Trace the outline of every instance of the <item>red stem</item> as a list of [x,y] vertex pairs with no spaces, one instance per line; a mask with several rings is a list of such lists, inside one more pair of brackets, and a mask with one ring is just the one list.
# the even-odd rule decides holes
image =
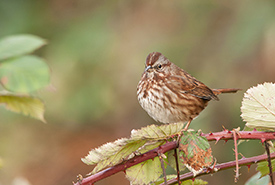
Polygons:
[[[238,161],[239,165],[241,166],[255,164],[255,163],[263,161],[267,159],[268,157],[267,153],[262,155],[256,156],[248,158],[243,158],[239,160]],[[236,163],[236,161],[231,161],[229,162],[215,165],[215,168],[219,169],[218,170],[218,171],[213,170],[210,172],[214,173],[219,171],[235,167]],[[191,171],[180,176],[181,181],[184,180],[186,180],[194,178],[193,174]],[[205,174],[209,173],[209,169],[205,169],[195,177],[201,176]],[[177,179],[176,178],[168,181],[168,185],[169,184],[177,183]],[[275,158],[275,152],[270,155],[271,160],[272,159]],[[164,184],[159,184],[162,185]]]
[[235,153],[236,168],[235,175],[235,182],[236,184],[239,178],[239,168],[238,157],[239,153],[238,155],[237,140],[237,134],[235,133],[239,132],[237,130],[233,130],[233,136],[235,151],[234,149]]
[[75,185],[81,185],[92,184],[100,180],[110,176],[118,172],[123,171],[130,167],[140,163],[158,156],[158,153],[165,153],[176,148],[177,147],[177,143],[175,142],[167,142],[166,144],[162,145],[159,147],[149,151],[143,154],[136,156],[133,158],[122,163],[106,169],[88,177],[83,179],[81,182],[77,182],[73,184]]

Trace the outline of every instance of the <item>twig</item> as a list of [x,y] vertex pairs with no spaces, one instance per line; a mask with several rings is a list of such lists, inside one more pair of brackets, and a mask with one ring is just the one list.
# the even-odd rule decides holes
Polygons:
[[174,149],[174,153],[176,165],[177,173],[177,177],[178,185],[182,184],[181,183],[180,178],[180,173],[178,160],[177,149]]
[[160,162],[161,162],[161,167],[163,171],[164,185],[167,185],[167,179],[166,172],[164,164],[164,161],[162,155],[165,155],[163,153],[159,152],[158,154]]
[[236,168],[235,175],[235,180],[234,180],[235,182],[236,184],[239,178],[239,168],[238,159],[238,155],[237,140],[237,136],[236,132],[238,132],[237,130],[233,130],[233,135],[234,143],[235,151],[234,149],[235,153]]
[[[261,155],[248,158],[243,158],[239,160],[238,161],[240,166],[250,165],[253,164],[263,161],[264,161],[269,157],[265,154]],[[231,161],[229,162],[215,165],[215,168],[219,169],[216,171],[211,171],[215,173],[219,171],[224,170],[235,167],[236,163],[235,161]],[[189,172],[180,176],[181,181],[190,179],[194,178],[193,173],[194,172]],[[209,171],[206,167],[202,172],[197,175],[196,177],[208,174],[209,172]],[[176,183],[177,181],[177,179],[175,177],[174,179],[168,180],[168,184],[170,185]],[[275,158],[275,152],[270,155],[271,160]],[[162,185],[164,184],[159,184]]]
[[271,162],[270,155],[269,145],[267,141],[264,141],[265,145],[265,147],[267,154],[268,165],[270,173],[269,173],[271,184],[274,185],[273,176],[272,170],[272,166]]

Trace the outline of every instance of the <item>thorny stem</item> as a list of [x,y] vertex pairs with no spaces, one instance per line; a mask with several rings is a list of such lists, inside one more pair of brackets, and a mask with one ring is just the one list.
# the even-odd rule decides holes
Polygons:
[[164,161],[162,155],[164,155],[164,154],[159,152],[158,154],[160,162],[161,162],[161,167],[163,171],[164,185],[167,185],[167,181],[166,170],[164,165]]
[[[72,184],[77,185],[83,185],[92,184],[96,182],[112,175],[121,171],[125,171],[128,168],[135,165],[145,161],[149,159],[153,159],[154,157],[158,156],[158,149],[159,151],[161,147],[161,153],[166,153],[166,152],[177,148],[177,143],[178,142],[174,141],[172,142],[168,142],[165,144],[159,147],[137,156],[122,163],[106,169],[99,172],[95,174],[82,179],[79,181],[75,183]],[[266,140],[275,140],[275,132],[270,132],[250,131],[240,131],[238,134],[237,138],[240,139],[260,139],[261,141]],[[220,132],[205,134],[202,133],[201,135],[207,138],[208,141],[228,140],[233,138],[233,136],[232,132],[228,130],[223,130],[225,131]],[[255,161],[259,161],[258,160],[257,155]],[[233,160],[234,165],[237,164]],[[190,174],[192,174],[190,178],[193,177],[193,173]],[[181,175],[181,178],[183,178],[183,175]],[[187,175],[189,174],[191,173],[187,173]],[[274,156],[275,158],[275,153]]]
[[273,177],[272,172],[272,166],[270,157],[270,153],[268,141],[263,142],[265,143],[265,147],[267,154],[268,165],[270,173],[269,173],[271,184],[274,185]]
[[[243,158],[239,160],[239,165],[242,166],[254,164],[263,161],[264,161],[269,157],[265,154],[261,155],[248,158]],[[236,163],[235,161],[231,161],[229,162],[218,164],[215,165],[215,168],[219,170],[217,171],[213,170],[210,172],[215,173],[219,171],[224,170],[231,168],[234,168]],[[192,172],[188,172],[180,176],[181,181],[191,179],[195,178],[194,177]],[[202,172],[197,175],[196,177],[209,174],[209,170],[208,168],[204,168]],[[168,180],[168,184],[170,185],[176,183],[177,181],[177,179],[170,179],[172,180]],[[271,160],[275,158],[275,152],[270,155]],[[164,184],[159,184],[162,185]]]
[[233,135],[235,150],[235,157],[236,165],[236,169],[235,174],[236,172],[235,177],[235,182],[236,184],[239,178],[239,168],[238,159],[238,155],[237,140],[237,136],[236,132],[239,132],[235,130],[233,130]]
[[177,149],[174,149],[174,155],[175,153],[174,157],[175,156],[176,165],[177,173],[177,177],[178,185],[182,184],[181,183],[180,178],[180,173],[178,160]]

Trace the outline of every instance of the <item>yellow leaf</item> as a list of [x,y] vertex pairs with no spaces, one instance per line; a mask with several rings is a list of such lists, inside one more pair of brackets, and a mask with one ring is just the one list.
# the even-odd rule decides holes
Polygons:
[[0,104],[5,104],[6,108],[7,109],[14,112],[24,114],[22,115],[27,115],[42,121],[42,122],[46,122],[44,118],[44,113],[45,109],[44,104],[40,99],[28,96],[12,95],[0,94]]

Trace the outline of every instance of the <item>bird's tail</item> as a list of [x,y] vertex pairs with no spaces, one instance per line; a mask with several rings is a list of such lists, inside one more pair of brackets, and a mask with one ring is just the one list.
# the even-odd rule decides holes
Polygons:
[[213,93],[216,95],[218,95],[222,93],[235,93],[240,90],[242,89],[232,88],[225,88],[223,89],[212,89]]

